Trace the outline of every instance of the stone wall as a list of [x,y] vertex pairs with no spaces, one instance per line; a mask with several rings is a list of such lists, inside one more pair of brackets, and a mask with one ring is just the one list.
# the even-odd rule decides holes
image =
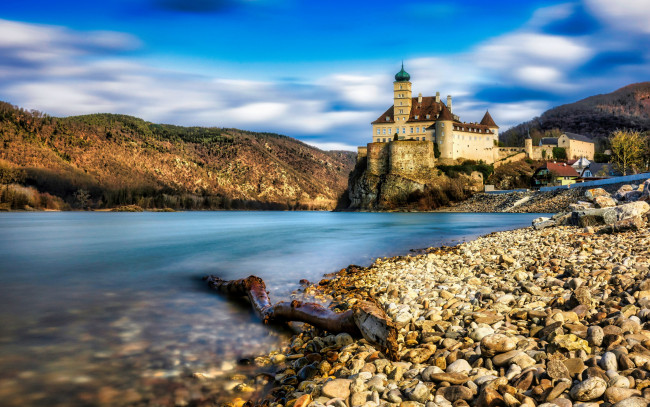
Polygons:
[[499,161],[494,162],[494,168],[496,168],[501,165],[508,163],[525,159],[528,155],[524,152],[521,152],[503,159]]
[[389,143],[389,172],[392,174],[406,174],[418,172],[435,167],[435,160],[433,142],[427,141],[394,141]]
[[367,170],[369,174],[378,175],[386,174],[388,171],[388,147],[390,143],[368,143],[367,146]]
[[554,145],[545,145],[541,146],[532,146],[532,156],[529,158],[536,160],[544,160],[544,159],[548,160],[553,159],[553,151]]
[[357,161],[360,161],[362,158],[367,157],[367,147],[365,147],[359,146],[358,148]]

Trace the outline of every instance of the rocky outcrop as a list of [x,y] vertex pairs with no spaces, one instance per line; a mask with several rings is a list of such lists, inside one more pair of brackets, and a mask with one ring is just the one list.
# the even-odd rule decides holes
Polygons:
[[[552,218],[542,217],[533,220],[533,227],[538,230],[548,227],[562,225],[572,225],[584,227],[601,227],[600,231],[609,233],[644,229],[646,222],[645,218],[650,210],[650,206],[647,201],[646,188],[650,186],[650,178],[640,187],[633,187],[629,185],[623,185],[615,193],[610,195],[604,188],[587,189],[584,194],[584,198],[588,201],[583,201],[570,205],[571,211],[557,213]],[[634,191],[639,193],[631,195]]]
[[[393,170],[383,174],[378,175],[366,169],[366,159],[362,158],[349,177],[347,199],[344,206],[338,206],[342,210],[399,210],[410,209],[415,205],[417,200],[424,196],[431,195],[433,191],[439,191],[447,199],[454,200],[454,193],[463,197],[473,194],[483,189],[483,177],[481,173],[476,171],[470,174],[459,174],[454,178],[449,178],[437,169],[415,172],[402,172]],[[417,207],[414,209],[435,209],[439,204],[434,207]],[[455,189],[452,194],[449,189]]]

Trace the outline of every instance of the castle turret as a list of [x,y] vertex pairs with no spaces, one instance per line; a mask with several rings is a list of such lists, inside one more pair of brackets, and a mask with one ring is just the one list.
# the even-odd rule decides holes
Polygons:
[[489,129],[493,132],[494,136],[494,141],[498,143],[499,128],[494,121],[489,113],[489,110],[486,110],[486,112],[483,118],[480,123],[480,124],[488,126]]
[[451,112],[453,116],[452,103],[452,97],[453,96],[449,95],[447,97],[447,109],[448,107],[450,114]]
[[412,104],[412,89],[410,79],[410,75],[405,71],[402,62],[402,69],[395,75],[394,90],[394,113],[395,123],[398,128],[402,128],[404,126],[410,115]]
[[436,140],[440,153],[440,161],[443,163],[449,163],[455,159],[454,154],[453,131],[453,125],[454,121],[453,116],[447,107],[443,105],[435,124],[436,132]]
[[533,141],[531,135],[530,137],[530,133],[529,132],[525,140],[525,152],[528,158],[533,158]]

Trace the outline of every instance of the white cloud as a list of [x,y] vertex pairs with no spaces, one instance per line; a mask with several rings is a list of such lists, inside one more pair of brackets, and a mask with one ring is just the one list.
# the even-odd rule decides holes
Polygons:
[[621,30],[650,34],[650,5],[648,0],[619,0],[615,1],[607,0],[584,0],[587,7],[602,20]]
[[341,142],[319,142],[308,140],[304,140],[305,143],[325,151],[333,150],[337,150],[350,151],[357,152],[357,146],[343,143]]

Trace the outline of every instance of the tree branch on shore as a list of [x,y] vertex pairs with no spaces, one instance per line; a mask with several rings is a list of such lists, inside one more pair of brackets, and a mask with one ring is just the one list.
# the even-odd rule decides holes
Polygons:
[[398,353],[397,336],[397,328],[393,322],[379,306],[373,301],[361,301],[355,304],[353,308],[344,312],[338,313],[315,303],[308,303],[295,300],[290,302],[279,302],[275,304],[271,304],[264,281],[260,277],[252,276],[243,279],[227,281],[212,275],[203,278],[211,288],[229,296],[248,297],[252,306],[264,323],[297,321],[309,324],[332,333],[348,333],[356,336],[360,335],[383,351],[388,358],[395,359]]

